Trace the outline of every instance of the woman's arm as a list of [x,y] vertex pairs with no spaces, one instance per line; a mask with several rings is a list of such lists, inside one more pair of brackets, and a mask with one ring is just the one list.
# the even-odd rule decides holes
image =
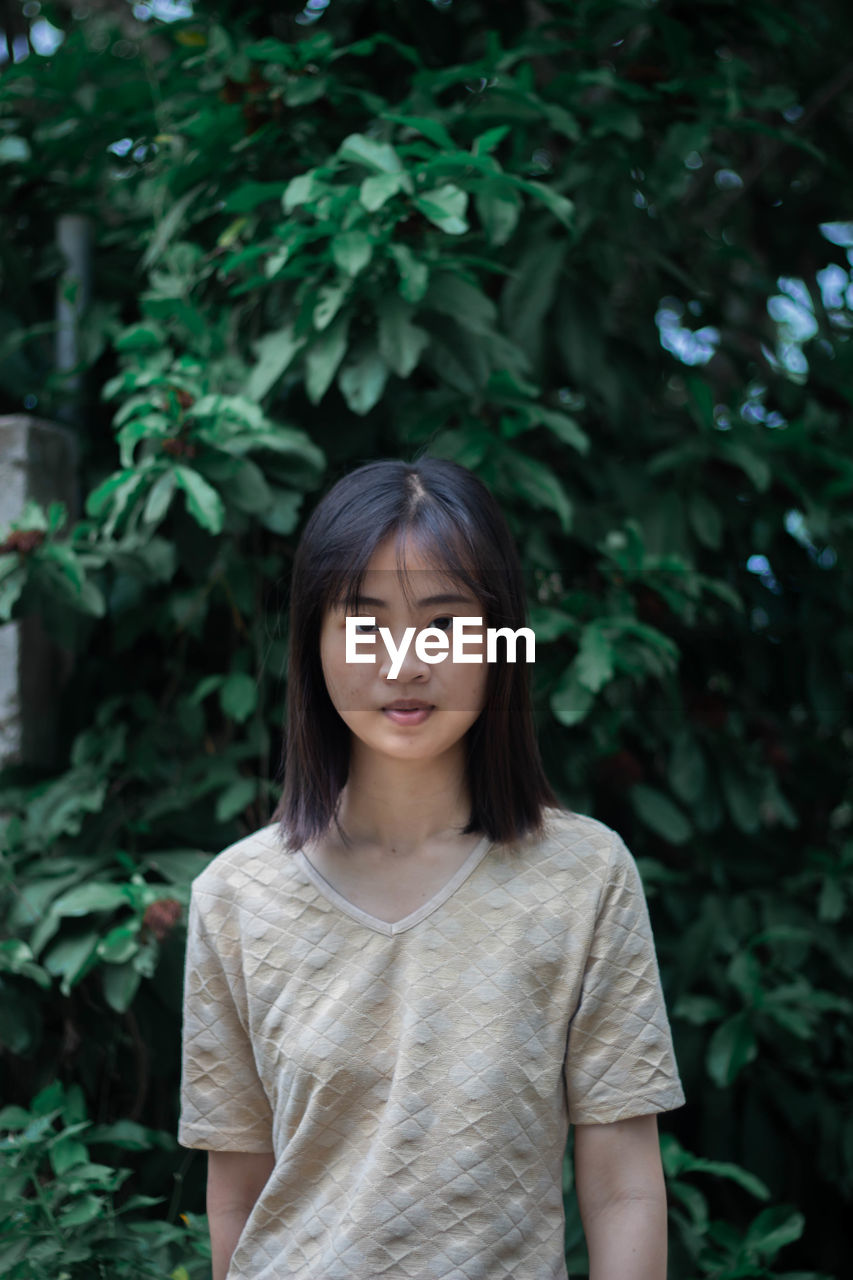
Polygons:
[[212,1255],[212,1280],[225,1280],[232,1255],[250,1213],[274,1167],[275,1159],[272,1153],[223,1152],[210,1150],[208,1154],[207,1207]]
[[578,1201],[589,1254],[591,1280],[667,1280],[667,1200],[659,1146],[656,1113],[605,1124],[582,1124],[575,1127],[574,1165]]

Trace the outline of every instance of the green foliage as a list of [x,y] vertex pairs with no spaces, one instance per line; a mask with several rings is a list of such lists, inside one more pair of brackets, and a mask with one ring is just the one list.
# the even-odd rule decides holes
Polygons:
[[689,1266],[700,1276],[711,1276],[719,1280],[741,1280],[745,1277],[785,1277],[789,1280],[832,1280],[815,1272],[781,1272],[771,1267],[782,1249],[800,1238],[805,1225],[803,1215],[790,1206],[781,1205],[765,1208],[755,1216],[744,1231],[735,1230],[729,1222],[710,1221],[708,1199],[693,1183],[689,1175],[706,1174],[729,1180],[757,1199],[767,1201],[771,1194],[762,1181],[736,1165],[699,1158],[684,1150],[672,1135],[664,1135],[661,1144],[664,1168],[671,1205],[670,1219],[675,1229],[673,1244],[677,1273],[686,1273]]
[[136,1194],[117,1203],[130,1169],[94,1160],[91,1147],[107,1154],[165,1144],[164,1136],[127,1121],[97,1126],[87,1119],[82,1089],[76,1085],[66,1089],[58,1080],[36,1094],[29,1109],[9,1105],[0,1111],[0,1274],[10,1280],[86,1280],[90,1277],[152,1277],[182,1280],[209,1275],[209,1246],[205,1219],[184,1214],[182,1226],[142,1216],[157,1200]]
[[[817,1272],[781,1272],[771,1267],[782,1248],[800,1238],[805,1225],[803,1215],[789,1205],[768,1206],[751,1219],[742,1231],[726,1221],[712,1220],[707,1195],[693,1183],[694,1174],[708,1175],[728,1182],[745,1194],[766,1203],[772,1194],[761,1180],[736,1164],[700,1158],[685,1150],[671,1133],[661,1135],[661,1153],[669,1205],[670,1242],[668,1274],[720,1280],[742,1280],[746,1277],[782,1277],[786,1280],[833,1280]],[[573,1140],[569,1143],[563,1166],[563,1192],[566,1215],[566,1258],[570,1275],[589,1273],[589,1263],[575,1189],[572,1159]]]
[[[677,1277],[814,1276],[847,1263],[839,1224],[853,1189],[851,942],[844,918],[853,898],[853,815],[846,708],[853,656],[850,222],[849,125],[848,6],[692,3],[481,6],[332,2],[316,23],[223,4],[176,23],[132,22],[132,40],[101,15],[69,19],[57,53],[8,64],[0,81],[0,405],[73,419],[83,447],[83,515],[31,502],[0,542],[0,622],[37,615],[74,662],[61,698],[62,767],[12,766],[1,776],[0,967],[4,1094],[23,1106],[62,1069],[97,1114],[174,1128],[181,940],[178,912],[208,855],[266,822],[276,799],[285,684],[287,570],[305,517],[322,489],[360,460],[426,451],[469,465],[498,496],[521,551],[538,645],[533,691],[548,773],[565,802],[615,825],[640,858],[689,1106],[663,1121]],[[94,299],[82,315],[76,384],[52,368],[55,215],[87,212],[96,232]],[[135,1156],[139,1185],[159,1195],[178,1156],[152,1149]],[[566,1220],[569,1264],[585,1266],[575,1209]]]

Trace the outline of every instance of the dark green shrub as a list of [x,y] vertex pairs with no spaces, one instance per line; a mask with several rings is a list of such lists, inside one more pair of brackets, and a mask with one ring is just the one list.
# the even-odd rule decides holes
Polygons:
[[0,1274],[10,1280],[77,1280],[150,1277],[184,1280],[209,1274],[209,1249],[206,1220],[182,1214],[182,1226],[156,1219],[146,1220],[139,1213],[159,1202],[154,1198],[135,1194],[117,1206],[117,1194],[132,1170],[94,1161],[90,1147],[110,1152],[168,1145],[165,1136],[128,1121],[96,1126],[87,1119],[82,1091],[78,1085],[65,1090],[58,1081],[37,1093],[29,1109],[8,1105],[0,1113]]
[[[0,239],[4,280],[29,267],[33,287],[1,315],[0,388],[10,411],[35,394],[44,413],[67,403],[67,380],[44,371],[56,265],[47,214],[83,209],[97,225],[96,303],[84,318],[81,370],[89,381],[75,411],[84,457],[85,514],[66,530],[61,509],[29,508],[0,547],[0,619],[38,612],[75,657],[61,705],[62,769],[7,768],[1,781],[4,1094],[21,1106],[56,1077],[81,1085],[91,1113],[174,1132],[181,935],[175,916],[191,877],[210,854],[267,821],[277,794],[284,698],[287,569],[304,515],[321,489],[363,458],[428,449],[470,465],[498,494],[522,551],[537,637],[536,705],[548,773],[566,802],[617,826],[638,856],[646,883],[689,1106],[663,1120],[673,1200],[673,1275],[771,1275],[783,1243],[803,1277],[847,1263],[840,1223],[853,1186],[850,987],[853,947],[843,919],[853,891],[847,702],[853,658],[850,490],[850,223],[836,222],[850,206],[848,80],[841,51],[852,20],[846,6],[591,3],[432,9],[426,1],[372,6],[334,2],[318,24],[225,7],[138,34],[150,78],[115,75],[118,56],[94,49],[104,29],[76,22],[56,55],[8,66],[0,83],[4,167],[3,228],[26,227]],[[140,1189],[161,1195],[180,1159],[155,1149],[133,1157]],[[694,1188],[688,1150],[727,1175]],[[187,1171],[187,1208],[201,1209],[200,1165]],[[570,1202],[569,1258],[584,1266]],[[758,1178],[774,1204],[753,1215]],[[132,147],[119,157],[105,148],[126,133]],[[63,133],[54,104],[70,101]]]

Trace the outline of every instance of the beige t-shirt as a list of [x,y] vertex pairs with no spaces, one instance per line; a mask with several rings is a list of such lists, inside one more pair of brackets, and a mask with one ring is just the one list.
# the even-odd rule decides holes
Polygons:
[[565,1280],[562,1164],[569,1123],[609,1122],[683,1105],[645,899],[635,862],[617,834],[596,820],[550,808],[546,838],[505,845],[482,839],[463,865],[431,900],[401,921],[389,924],[348,903],[300,852],[284,852],[272,824],[228,847],[195,879],[190,913],[185,991],[181,1145],[215,1150],[275,1153],[275,1169],[245,1225],[228,1272],[228,1280]]

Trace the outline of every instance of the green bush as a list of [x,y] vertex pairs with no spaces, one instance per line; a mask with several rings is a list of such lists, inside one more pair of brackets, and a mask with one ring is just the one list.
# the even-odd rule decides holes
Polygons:
[[[616,826],[637,855],[648,893],[688,1106],[661,1121],[674,1220],[672,1277],[772,1275],[783,1245],[801,1277],[846,1266],[842,1219],[853,1188],[851,999],[853,945],[843,921],[853,895],[853,812],[845,706],[853,660],[850,369],[852,224],[838,221],[850,206],[848,84],[841,54],[852,17],[841,4],[604,3],[432,7],[428,2],[332,4],[317,23],[222,5],[176,23],[137,23],[130,41],[101,17],[71,21],[60,49],[7,66],[0,81],[0,230],[0,408],[69,416],[82,444],[85,512],[71,523],[61,505],[27,507],[0,544],[0,620],[36,613],[74,659],[59,709],[60,768],[8,767],[0,778],[3,1092],[19,1108],[56,1079],[81,1090],[91,1115],[175,1132],[182,931],[189,881],[214,851],[267,822],[278,793],[286,669],[288,568],[306,512],[331,481],[364,458],[431,452],[471,466],[500,498],[522,555],[538,642],[533,694],[547,770],[563,800]],[[94,300],[81,319],[80,390],[50,367],[54,215],[85,211],[96,227]],[[181,1194],[190,1213],[202,1210],[201,1162],[155,1146],[131,1157],[140,1195]],[[576,1274],[585,1258],[569,1182],[566,1248]]]
[[82,1091],[76,1084],[67,1090],[57,1081],[36,1094],[29,1109],[9,1105],[0,1111],[0,1274],[10,1280],[77,1280],[171,1276],[171,1280],[184,1280],[208,1274],[210,1253],[206,1220],[182,1214],[183,1225],[175,1226],[161,1220],[144,1220],[139,1212],[159,1202],[153,1197],[133,1195],[116,1208],[116,1195],[132,1170],[92,1160],[90,1148],[117,1150],[169,1145],[165,1137],[126,1120],[96,1127],[87,1119]]

